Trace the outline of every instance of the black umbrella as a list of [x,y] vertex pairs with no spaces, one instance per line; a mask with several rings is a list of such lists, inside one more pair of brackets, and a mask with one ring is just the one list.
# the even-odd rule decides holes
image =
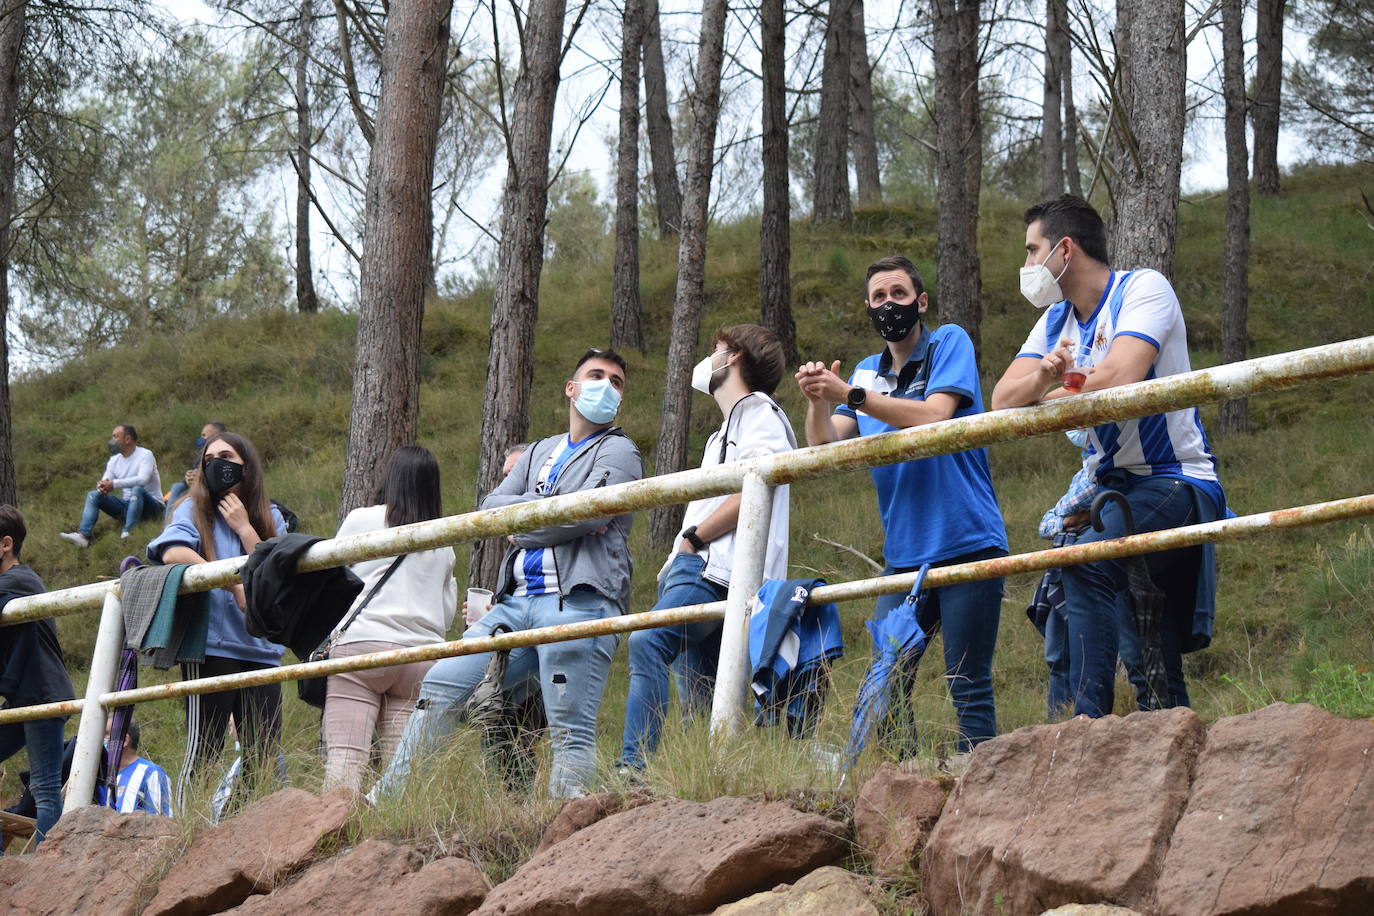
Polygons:
[[[1146,561],[1142,555],[1125,558],[1128,577],[1127,603],[1142,645],[1144,670],[1148,694],[1145,704],[1145,709],[1156,710],[1172,706],[1163,656],[1161,631],[1166,613],[1166,595],[1152,581]],[[1127,535],[1134,534],[1135,530],[1131,508],[1125,496],[1118,491],[1107,489],[1098,494],[1090,508],[1090,517],[1093,528],[1100,533],[1105,528],[1100,517],[1100,509],[1109,500],[1118,502],[1123,513]]]

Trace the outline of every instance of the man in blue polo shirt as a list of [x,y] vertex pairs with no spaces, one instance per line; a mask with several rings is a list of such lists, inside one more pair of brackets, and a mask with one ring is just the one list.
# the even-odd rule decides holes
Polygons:
[[[1109,267],[1106,229],[1097,211],[1081,198],[1065,195],[1029,208],[1025,215],[1025,265],[1021,271],[1021,292],[1036,308],[1046,309],[992,393],[994,410],[1040,403],[1076,393],[1063,386],[1068,368],[1084,368],[1086,376],[1078,390],[1091,392],[1190,370],[1186,330],[1179,302],[1168,280],[1155,270],[1114,271]],[[1196,407],[1089,428],[1085,468],[1101,486],[1125,494],[1137,531],[1153,531],[1214,520],[1226,512],[1225,497]],[[1117,649],[1117,597],[1128,585],[1124,561],[1108,560],[1064,568],[1062,576],[1075,713],[1099,716],[1112,712]],[[1163,705],[1188,705],[1180,655],[1210,644],[1215,590],[1214,549],[1209,545],[1147,555],[1152,579],[1167,595],[1168,615],[1160,634],[1170,695]],[[1102,511],[1103,531],[1085,530],[1079,544],[1128,535],[1121,507],[1113,501]]]
[[[955,324],[927,330],[920,317],[928,308],[928,296],[916,267],[905,257],[891,255],[869,266],[866,278],[866,311],[877,333],[887,342],[884,350],[861,361],[847,382],[839,376],[840,361],[805,363],[795,375],[807,400],[806,437],[810,446],[981,413],[982,402],[973,346],[968,334]],[[886,574],[914,571],[926,563],[941,566],[1005,555],[1007,548],[1005,530],[991,480],[985,448],[871,468],[885,535]],[[933,589],[924,605],[920,622],[927,634],[942,630],[947,680],[959,723],[959,752],[997,734],[991,671],[1004,582],[998,578]],[[890,742],[903,757],[916,753],[915,722],[906,722]],[[881,619],[902,602],[904,594],[880,596],[874,618]],[[899,680],[900,697],[905,698],[911,686],[911,671]]]

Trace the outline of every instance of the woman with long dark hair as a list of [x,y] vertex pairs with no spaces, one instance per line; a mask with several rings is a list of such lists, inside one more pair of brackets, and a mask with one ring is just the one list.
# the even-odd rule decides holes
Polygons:
[[[262,464],[256,449],[244,436],[222,431],[208,441],[200,454],[198,473],[186,498],[177,504],[165,530],[147,546],[151,562],[196,564],[246,555],[261,541],[286,532],[286,523],[266,494]],[[178,783],[178,808],[184,809],[185,787],[192,773],[221,750],[231,715],[244,748],[244,776],[266,771],[264,767],[275,759],[281,728],[281,689],[279,683],[188,697],[186,706],[188,737],[186,757]],[[244,609],[246,602],[242,584],[210,591],[210,611],[204,664],[183,663],[183,678],[208,677],[270,668],[279,665],[284,647],[246,632]]]
[[[363,590],[340,624],[348,626],[339,636],[329,657],[336,658],[422,645],[443,641],[456,613],[455,553],[450,546],[436,549],[357,563],[350,568],[365,582]],[[375,733],[387,759],[394,752],[413,708],[423,677],[433,663],[428,661],[329,676],[322,729],[326,751],[326,783],[359,789]],[[335,535],[343,537],[440,517],[440,471],[434,455],[419,445],[407,445],[394,451],[375,498],[377,504],[352,510]]]

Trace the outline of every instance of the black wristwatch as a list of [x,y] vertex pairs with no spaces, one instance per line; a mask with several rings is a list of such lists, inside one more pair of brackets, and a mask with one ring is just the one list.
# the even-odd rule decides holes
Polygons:
[[694,549],[699,551],[705,549],[706,543],[697,534],[697,526],[691,526],[683,531],[681,537],[686,540],[692,545]]
[[867,390],[861,387],[853,387],[848,392],[846,396],[846,404],[852,409],[858,410],[866,403]]

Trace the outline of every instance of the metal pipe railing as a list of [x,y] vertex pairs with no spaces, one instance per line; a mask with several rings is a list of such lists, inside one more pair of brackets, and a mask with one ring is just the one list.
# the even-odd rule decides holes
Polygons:
[[[705,604],[625,615],[604,619],[367,654],[105,693],[96,698],[0,710],[0,724],[81,713],[91,702],[106,708],[394,665],[627,632],[662,626],[725,618],[726,600]],[[1271,530],[1289,529],[1374,516],[1374,493],[1361,496],[1124,537],[934,568],[928,572],[923,587],[934,588],[972,581],[1200,545],[1209,542],[1226,542],[1253,537]],[[840,602],[909,591],[918,574],[906,573],[823,586],[811,592],[810,603]]]
[[[1233,363],[1055,400],[1047,404],[989,412],[922,426],[723,465],[668,474],[627,483],[320,542],[302,556],[298,569],[310,571],[540,528],[552,524],[589,520],[741,491],[745,474],[754,470],[773,486],[859,469],[959,451],[1030,436],[1147,415],[1374,370],[1373,336]],[[0,616],[0,626],[98,608],[114,581],[13,599]],[[235,584],[245,558],[233,558],[190,567],[183,576],[183,593]]]

